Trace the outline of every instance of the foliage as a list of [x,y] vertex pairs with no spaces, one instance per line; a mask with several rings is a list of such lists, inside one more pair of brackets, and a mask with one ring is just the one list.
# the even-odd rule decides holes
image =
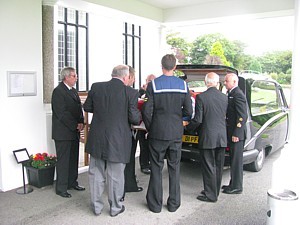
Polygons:
[[217,33],[215,34],[209,34],[198,37],[192,44],[191,53],[190,52],[191,59],[191,63],[194,64],[202,64],[209,53],[214,42],[219,41],[222,43],[221,39],[222,41],[224,38],[222,34]]
[[29,161],[27,164],[27,166],[29,166],[40,169],[43,168],[53,166],[56,164],[57,159],[55,155],[51,155],[45,152],[43,153],[39,153],[30,156]]
[[230,64],[227,60],[224,54],[224,51],[222,45],[218,40],[217,42],[213,43],[210,53],[211,56],[215,56],[219,57],[223,65],[230,66]]
[[277,81],[281,84],[291,84],[291,74],[285,74],[281,72],[282,73],[278,74],[278,76]]
[[189,55],[190,45],[192,44],[188,43],[185,39],[176,36],[180,33],[178,33],[167,34],[167,45],[168,43],[171,47],[171,48],[179,63],[189,63]]
[[258,58],[260,61],[262,66],[262,70],[265,72],[271,73],[274,72],[279,74],[281,72],[286,73],[292,66],[292,52],[290,51],[275,51],[273,52],[268,52],[266,53],[262,56]]
[[224,55],[227,61],[234,67],[240,69],[242,69],[241,65],[243,61],[241,56],[244,56],[243,52],[246,45],[243,43],[239,41],[231,41],[225,38],[222,34],[218,33],[214,33],[216,34],[209,34],[198,37],[192,44],[190,55],[192,64],[202,64],[207,58],[207,56],[211,51],[214,43],[218,42],[221,44],[224,51]]
[[262,68],[260,62],[256,59],[254,58],[251,62],[251,64],[249,66],[249,70],[251,70],[256,71],[261,73],[262,72]]
[[185,39],[179,36],[180,33],[174,33],[167,35],[167,42],[172,48],[177,58],[179,63],[204,64],[214,64],[221,65],[219,64],[229,65],[239,70],[253,70],[258,71],[264,74],[273,74],[272,77],[280,83],[285,84],[290,84],[291,78],[292,57],[292,53],[290,50],[284,51],[280,51],[268,52],[261,56],[256,56],[245,54],[244,50],[246,46],[243,42],[236,40],[232,41],[227,39],[220,33],[208,34],[197,37],[192,43],[188,43]]

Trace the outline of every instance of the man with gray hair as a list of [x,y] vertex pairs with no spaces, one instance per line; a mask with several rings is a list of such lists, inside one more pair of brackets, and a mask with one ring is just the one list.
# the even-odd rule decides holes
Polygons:
[[80,132],[84,127],[84,119],[82,111],[82,107],[80,99],[76,90],[73,86],[76,84],[77,78],[76,70],[71,67],[67,67],[61,70],[61,78],[62,82],[53,90],[52,97],[52,138],[54,138],[57,157],[56,172],[57,176],[56,183],[56,194],[68,199],[72,195],[66,190],[71,189],[79,191],[85,191],[84,187],[78,185],[77,179],[78,177],[78,169],[79,147]]
[[107,183],[108,189],[108,200],[110,207],[110,215],[114,217],[126,210],[121,200],[124,192],[124,170],[126,163],[129,163],[132,140],[131,124],[138,125],[140,121],[140,114],[137,107],[138,97],[138,91],[132,91],[132,87],[126,86],[129,78],[129,68],[125,65],[115,66],[112,72],[112,79],[107,82],[99,82],[93,84],[84,105],[84,110],[93,114],[93,118],[91,123],[89,135],[86,145],[86,152],[90,154],[89,177],[92,207],[95,215],[99,215],[103,209],[104,203],[102,197],[105,187],[105,183]]
[[188,130],[193,130],[197,129],[198,135],[199,136],[198,147],[200,151],[200,155],[203,177],[204,189],[197,198],[199,201],[216,202],[220,191],[225,154],[225,149],[227,146],[226,123],[226,113],[228,101],[226,95],[217,89],[219,82],[219,75],[215,73],[211,72],[206,75],[205,80],[207,90],[196,96],[195,111],[195,115],[191,122],[187,127]]
[[228,145],[230,149],[229,156],[230,154],[230,180],[229,185],[222,185],[223,192],[227,194],[241,194],[243,190],[243,153],[244,145],[246,137],[246,122],[248,117],[247,110],[247,103],[246,98],[244,94],[237,84],[239,80],[237,75],[233,73],[230,73],[225,76],[224,84],[228,92],[228,98],[227,121],[227,129]]

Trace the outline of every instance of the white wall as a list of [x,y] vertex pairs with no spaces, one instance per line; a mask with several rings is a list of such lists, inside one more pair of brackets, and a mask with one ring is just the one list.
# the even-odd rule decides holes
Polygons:
[[[1,64],[0,69],[0,95],[1,107],[0,116],[1,120],[0,139],[0,190],[4,191],[19,187],[23,185],[22,174],[22,167],[16,163],[12,151],[21,148],[27,148],[29,153],[47,151],[45,141],[46,136],[45,125],[45,117],[43,105],[42,74],[42,34],[41,0],[29,0],[25,1],[19,0],[11,0],[9,1],[1,1],[0,6],[0,25],[1,29],[0,42],[0,60]],[[7,71],[35,71],[37,74],[37,96],[15,97],[7,97]]]

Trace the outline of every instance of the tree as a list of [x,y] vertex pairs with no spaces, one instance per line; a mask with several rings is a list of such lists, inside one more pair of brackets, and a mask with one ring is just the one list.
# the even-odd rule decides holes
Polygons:
[[290,51],[275,51],[273,52],[268,52],[263,55],[264,56],[259,57],[259,59],[261,63],[263,72],[267,72],[270,73],[274,72],[278,74],[282,73],[286,73],[292,66],[292,52]]
[[178,37],[179,33],[172,33],[167,35],[167,44],[169,44],[170,45],[173,52],[174,52],[175,56],[178,60],[179,63],[189,63],[189,58],[190,46],[191,44],[189,43],[184,39],[180,37]]
[[192,64],[201,64],[205,61],[207,54],[208,56],[214,43],[218,41],[220,42],[224,51],[224,55],[226,59],[230,62],[232,66],[239,69],[242,68],[244,53],[244,49],[246,45],[240,41],[231,41],[225,38],[222,34],[218,33],[213,33],[215,34],[209,34],[198,37],[192,44],[190,55]]
[[222,45],[219,41],[215,41],[217,42],[213,43],[211,50],[209,54],[211,55],[209,56],[215,56],[219,57],[222,64],[228,66],[230,66],[230,61],[229,63],[224,55],[224,51]]
[[221,34],[217,33],[215,34],[209,34],[198,37],[192,44],[191,53],[190,52],[191,59],[191,63],[194,64],[202,64],[209,53],[213,44],[221,39],[223,39],[223,37]]
[[251,63],[249,67],[249,71],[250,70],[256,71],[261,73],[262,72],[262,68],[260,63],[259,62],[256,58],[254,58]]
[[259,72],[271,74],[281,82],[289,83],[291,75],[289,72],[292,66],[292,53],[290,50],[284,51],[280,51],[268,52],[259,57],[246,54],[244,52],[246,45],[242,42],[237,40],[233,41],[228,40],[221,33],[208,34],[197,37],[192,43],[188,43],[184,38],[179,37],[179,33],[167,34],[167,42],[171,47],[179,62],[180,63],[203,64],[203,63],[210,64],[220,64],[229,65],[239,70],[254,70]]

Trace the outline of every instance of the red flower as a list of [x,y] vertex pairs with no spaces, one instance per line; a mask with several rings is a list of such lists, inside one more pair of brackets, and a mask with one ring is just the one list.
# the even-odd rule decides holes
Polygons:
[[31,166],[35,168],[43,168],[51,166],[54,166],[56,163],[56,156],[54,155],[49,155],[49,154],[45,152],[43,153],[38,153],[34,155],[31,155],[30,158],[29,162],[29,166]]

